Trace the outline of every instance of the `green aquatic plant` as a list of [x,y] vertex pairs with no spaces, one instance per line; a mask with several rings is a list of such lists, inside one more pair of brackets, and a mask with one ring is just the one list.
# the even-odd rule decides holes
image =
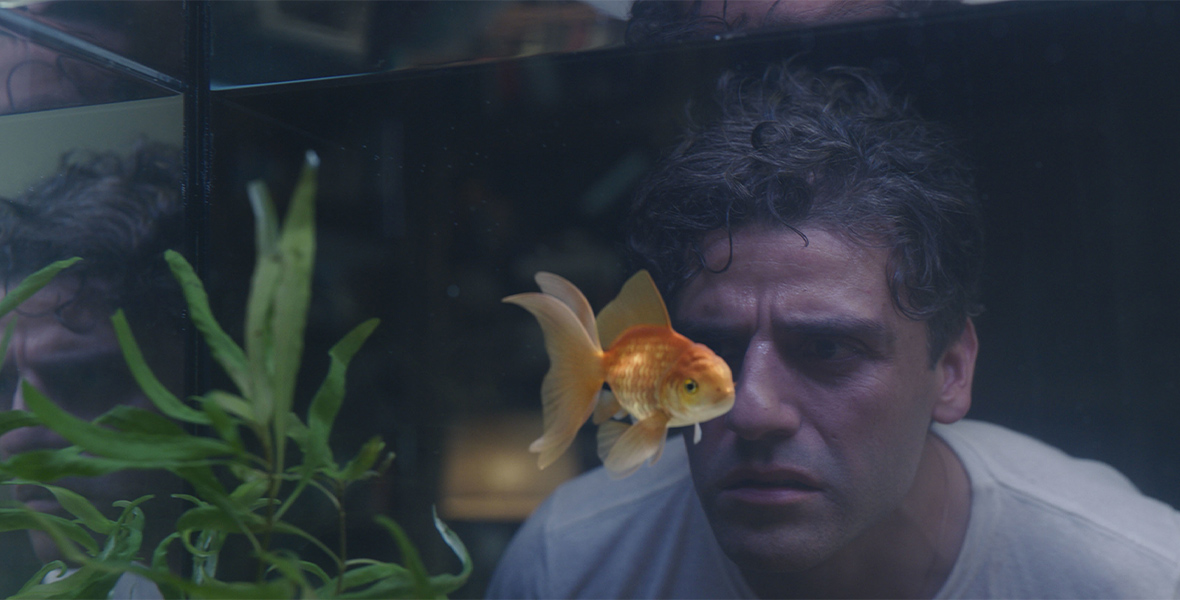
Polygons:
[[[359,325],[329,350],[330,368],[303,419],[293,409],[296,376],[301,362],[315,251],[314,204],[318,159],[310,152],[281,228],[272,202],[263,183],[251,183],[249,193],[256,220],[256,263],[247,304],[243,349],[225,332],[213,316],[203,284],[183,256],[170,250],[165,257],[182,288],[192,320],[237,391],[213,390],[184,402],[165,388],[148,367],[121,310],[111,318],[130,371],[159,412],[120,405],[88,423],[64,411],[26,382],[22,389],[29,410],[0,413],[0,434],[22,427],[45,426],[73,444],[65,449],[25,451],[0,463],[0,484],[38,484],[52,493],[71,519],[23,508],[0,509],[0,530],[30,529],[48,532],[73,568],[58,560],[42,567],[14,598],[104,598],[125,572],[154,582],[166,598],[354,598],[441,597],[463,586],[473,567],[462,541],[435,515],[435,527],[463,564],[459,574],[429,575],[414,545],[396,522],[384,516],[375,517],[401,551],[402,564],[349,557],[346,546],[343,495],[352,484],[381,475],[394,459],[380,438],[370,439],[350,461],[337,462],[328,442],[343,400],[347,365],[379,323],[375,318]],[[65,476],[99,476],[126,469],[164,469],[188,481],[194,493],[174,496],[192,505],[178,517],[174,531],[147,555],[142,547],[147,496],[115,504],[122,512],[112,520],[81,495],[51,483]],[[297,499],[310,489],[324,495],[336,509],[342,536],[334,549],[285,518]],[[218,580],[218,560],[230,536],[244,537],[259,567],[253,581]],[[0,301],[1,317],[78,259],[56,263],[32,275]],[[294,536],[309,543],[326,557],[329,569],[276,545],[275,536]],[[190,558],[191,574],[182,575],[170,569],[170,556],[178,551]],[[11,320],[0,343],[0,357],[13,332]],[[210,431],[209,436],[190,433],[195,427]],[[46,577],[68,572],[67,578]]]

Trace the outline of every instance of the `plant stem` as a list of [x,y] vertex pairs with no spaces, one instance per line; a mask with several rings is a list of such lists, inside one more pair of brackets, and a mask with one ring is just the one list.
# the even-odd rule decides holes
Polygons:
[[339,531],[340,548],[338,560],[338,574],[336,590],[336,595],[339,596],[343,594],[343,582],[347,559],[347,527],[346,510],[343,504],[344,485],[337,483],[336,488]]
[[263,552],[259,554],[256,580],[261,584],[264,580],[266,570],[263,556],[270,553],[272,534],[274,526],[275,505],[277,501],[278,489],[281,485],[281,472],[275,470],[277,466],[269,439],[264,441],[264,445],[269,483],[267,493],[267,517],[265,521],[265,529],[263,533],[262,548]]

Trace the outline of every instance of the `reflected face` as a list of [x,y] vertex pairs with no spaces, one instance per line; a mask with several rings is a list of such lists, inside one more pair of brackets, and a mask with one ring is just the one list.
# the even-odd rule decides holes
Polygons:
[[[678,330],[716,350],[734,368],[736,403],[727,415],[704,424],[701,443],[687,443],[694,483],[717,539],[727,554],[746,570],[761,572],[799,572],[823,563],[899,506],[913,483],[940,387],[939,371],[929,365],[925,324],[906,318],[895,309],[886,285],[886,250],[856,246],[819,228],[802,228],[810,244],[786,229],[745,228],[734,232],[732,266],[721,273],[701,272],[681,292],[674,315]],[[724,265],[730,253],[727,235],[706,236],[705,253],[708,265]]]
[[[0,30],[0,80],[4,85],[0,93],[0,114],[50,109],[107,101],[111,98],[115,78],[108,72],[82,61],[33,43],[8,32]],[[71,27],[71,34],[84,40],[118,50],[124,46],[121,35],[96,29],[80,24]]]
[[[17,323],[0,375],[0,409],[26,409],[19,381],[28,381],[64,409],[80,418],[91,420],[117,405],[124,404],[146,409],[153,407],[128,372],[107,312],[74,309],[69,305],[58,314],[58,308],[73,298],[77,290],[76,280],[60,277],[0,321],[2,326],[15,316]],[[61,480],[55,483],[79,492],[109,516],[118,514],[111,506],[116,500],[129,500],[153,493],[157,499],[180,491],[179,482],[158,472],[128,471],[102,477]],[[0,436],[0,456],[6,457],[29,450],[60,448],[69,444],[46,428],[21,428]],[[177,391],[183,378],[180,343],[154,344],[138,335],[146,355],[155,359],[152,365],[162,382]],[[36,486],[15,486],[15,498],[35,510],[66,515],[49,493]],[[47,561],[58,557],[53,542],[44,534],[31,532],[30,537],[39,558]],[[159,512],[164,507],[160,501],[154,500],[145,505],[149,525],[171,525],[171,519]],[[149,532],[144,544],[154,544],[158,539]]]

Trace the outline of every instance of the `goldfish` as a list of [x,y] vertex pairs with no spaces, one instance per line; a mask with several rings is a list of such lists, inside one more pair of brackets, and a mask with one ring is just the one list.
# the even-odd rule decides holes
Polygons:
[[[725,414],[734,405],[735,389],[730,366],[705,345],[693,342],[672,329],[667,308],[649,273],[642,269],[626,282],[618,295],[595,317],[588,300],[575,285],[558,275],[539,271],[534,278],[542,292],[518,293],[502,300],[526,308],[541,324],[551,368],[542,381],[543,433],[528,449],[539,454],[538,465],[543,469],[553,462],[571,445],[579,429],[592,415],[598,427],[598,453],[612,478],[627,477],[650,459],[652,464],[660,459],[669,427],[695,426],[695,441],[700,441],[700,423]],[[632,422],[611,419],[629,417]]]

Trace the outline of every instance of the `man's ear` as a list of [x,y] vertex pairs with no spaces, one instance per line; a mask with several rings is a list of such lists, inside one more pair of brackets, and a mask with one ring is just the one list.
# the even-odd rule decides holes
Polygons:
[[978,348],[978,342],[973,322],[969,317],[958,339],[951,344],[939,360],[935,367],[940,377],[940,387],[932,416],[935,421],[945,424],[953,423],[963,418],[970,409],[973,377]]

